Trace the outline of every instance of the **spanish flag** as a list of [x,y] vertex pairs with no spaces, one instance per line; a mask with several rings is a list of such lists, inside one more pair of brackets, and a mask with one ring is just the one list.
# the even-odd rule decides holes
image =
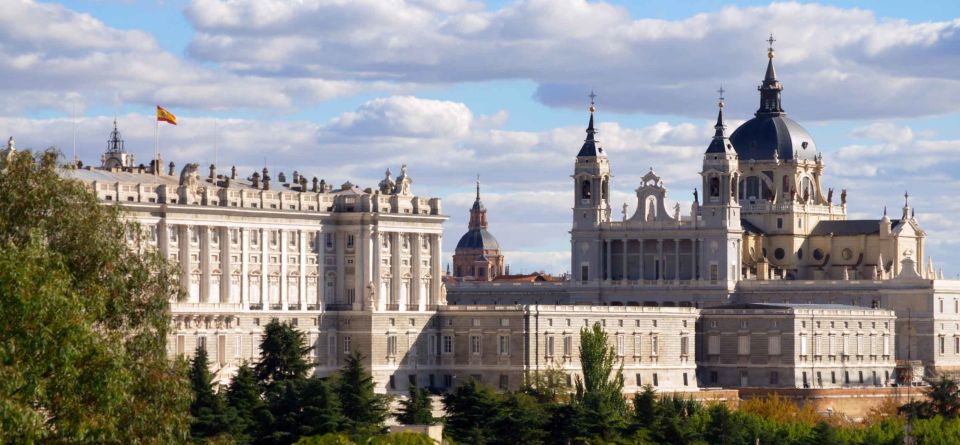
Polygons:
[[173,125],[177,125],[176,116],[171,113],[165,109],[158,105],[157,105],[156,109],[157,117],[158,122],[162,121]]

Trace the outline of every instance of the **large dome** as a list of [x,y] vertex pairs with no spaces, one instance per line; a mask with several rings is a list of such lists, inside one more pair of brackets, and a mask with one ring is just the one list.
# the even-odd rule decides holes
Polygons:
[[814,161],[817,151],[813,139],[803,126],[781,114],[754,117],[743,124],[734,131],[730,138],[740,160],[773,160],[775,151],[780,160],[796,159]]
[[470,230],[461,237],[456,247],[457,250],[464,249],[472,249],[495,250],[500,249],[499,244],[495,238],[490,232],[483,228],[478,228]]

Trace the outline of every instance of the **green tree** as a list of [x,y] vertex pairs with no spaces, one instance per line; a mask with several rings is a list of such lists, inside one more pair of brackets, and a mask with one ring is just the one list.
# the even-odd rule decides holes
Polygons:
[[545,406],[538,402],[536,398],[523,392],[518,392],[503,395],[497,409],[498,413],[496,420],[496,442],[501,443],[537,445],[544,443],[547,435],[544,428],[549,420],[549,414]]
[[469,379],[454,390],[443,397],[443,401],[447,415],[445,433],[460,443],[482,445],[497,443],[496,438],[496,423],[500,415],[499,396],[491,389],[480,384],[473,379]]
[[430,392],[425,388],[419,388],[415,385],[411,384],[409,388],[409,394],[407,399],[400,401],[401,409],[397,416],[397,421],[407,425],[433,425],[436,421],[432,413],[432,401]]
[[213,391],[212,384],[212,376],[209,370],[208,354],[205,348],[198,346],[191,364],[189,376],[194,396],[190,406],[191,422],[191,435],[194,440],[214,437],[227,431],[224,415],[224,407],[220,396]]
[[622,363],[616,368],[616,351],[608,344],[608,336],[599,323],[595,323],[591,328],[582,328],[580,334],[580,359],[583,372],[583,377],[578,376],[575,383],[574,405],[578,414],[574,420],[575,426],[584,437],[599,437],[607,440],[618,438],[624,426],[628,409],[622,393],[624,382],[622,371]]
[[560,403],[568,401],[571,389],[568,383],[568,373],[558,364],[545,370],[535,371],[531,373],[524,391],[535,397],[542,403]]
[[336,379],[335,390],[340,401],[342,413],[346,430],[358,437],[367,437],[384,431],[383,425],[388,414],[387,397],[374,393],[374,385],[372,376],[364,369],[363,363],[364,357],[358,352],[354,351],[345,358],[346,364],[340,371]]
[[261,359],[255,368],[255,372],[260,382],[264,384],[270,384],[278,381],[303,378],[309,370],[311,366],[304,357],[311,349],[305,345],[305,334],[288,323],[282,323],[274,319],[265,326],[261,347]]
[[24,150],[0,161],[0,321],[0,443],[52,442],[99,443],[171,443],[185,440],[189,429],[190,392],[185,362],[168,360],[165,347],[170,326],[169,301],[178,297],[179,287],[176,271],[152,249],[134,249],[125,242],[128,234],[137,241],[139,228],[122,220],[119,207],[102,205],[79,182],[63,178],[55,151],[34,154]]
[[250,443],[258,434],[258,420],[265,417],[266,406],[261,396],[260,388],[258,384],[253,369],[245,361],[238,369],[226,391],[226,403],[229,409],[233,411],[233,421],[229,424],[231,432],[236,442],[240,444]]

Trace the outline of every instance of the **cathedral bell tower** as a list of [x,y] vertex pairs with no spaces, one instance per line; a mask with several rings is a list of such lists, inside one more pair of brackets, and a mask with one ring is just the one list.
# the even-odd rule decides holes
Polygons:
[[738,193],[739,174],[738,156],[734,146],[725,133],[726,127],[723,118],[723,90],[721,86],[720,92],[719,109],[713,139],[705,152],[701,174],[703,182],[704,198],[699,210],[703,222],[704,234],[704,254],[702,266],[706,273],[704,278],[712,282],[721,282],[732,283],[738,280],[741,274],[740,260],[742,239],[741,212]]
[[594,127],[595,99],[596,95],[591,92],[590,113],[589,123],[586,130],[587,136],[576,158],[573,177],[574,195],[572,234],[572,272],[575,280],[586,282],[600,277],[596,274],[600,269],[601,251],[599,237],[600,225],[610,221],[610,168],[609,161],[596,136],[598,132]]
[[705,226],[711,228],[718,227],[740,229],[740,211],[738,191],[739,176],[738,155],[732,143],[725,133],[726,126],[724,122],[723,111],[724,105],[721,87],[721,95],[718,105],[719,110],[713,138],[704,155],[702,173],[704,196],[701,213]]

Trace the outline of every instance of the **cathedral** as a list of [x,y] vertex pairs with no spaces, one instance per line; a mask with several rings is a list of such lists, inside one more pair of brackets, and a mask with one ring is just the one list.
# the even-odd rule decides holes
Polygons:
[[[606,332],[624,373],[624,391],[631,393],[648,384],[661,391],[697,392],[707,388],[877,388],[916,383],[923,375],[960,372],[960,282],[943,280],[929,263],[923,267],[925,234],[906,199],[901,214],[868,220],[847,220],[847,194],[828,187],[824,158],[810,134],[785,114],[771,46],[755,116],[728,135],[721,97],[713,138],[706,140],[698,190],[690,210],[668,205],[666,181],[651,169],[636,186],[636,204],[614,219],[610,191],[617,154],[605,151],[595,124],[596,109],[591,100],[586,137],[575,156],[572,171],[571,274],[563,280],[509,275],[500,245],[491,233],[478,182],[467,231],[458,241],[450,274],[441,273],[444,213],[440,198],[416,195],[412,172],[404,164],[395,178],[389,169],[380,183],[367,188],[345,180],[339,187],[297,171],[274,175],[266,168],[243,175],[235,168],[164,165],[158,155],[147,165],[135,163],[115,123],[99,165],[66,164],[62,176],[82,183],[104,205],[117,205],[143,232],[127,235],[132,247],[154,249],[179,267],[182,298],[171,299],[172,331],[166,342],[171,357],[206,348],[216,380],[227,383],[241,363],[258,361],[263,325],[276,318],[305,332],[314,373],[327,376],[343,366],[345,355],[357,351],[364,355],[378,391],[402,394],[411,384],[444,392],[469,378],[505,391],[519,389],[535,373],[558,368],[572,379],[579,374],[579,330],[599,324]],[[12,137],[0,156],[1,162],[16,150]]]

